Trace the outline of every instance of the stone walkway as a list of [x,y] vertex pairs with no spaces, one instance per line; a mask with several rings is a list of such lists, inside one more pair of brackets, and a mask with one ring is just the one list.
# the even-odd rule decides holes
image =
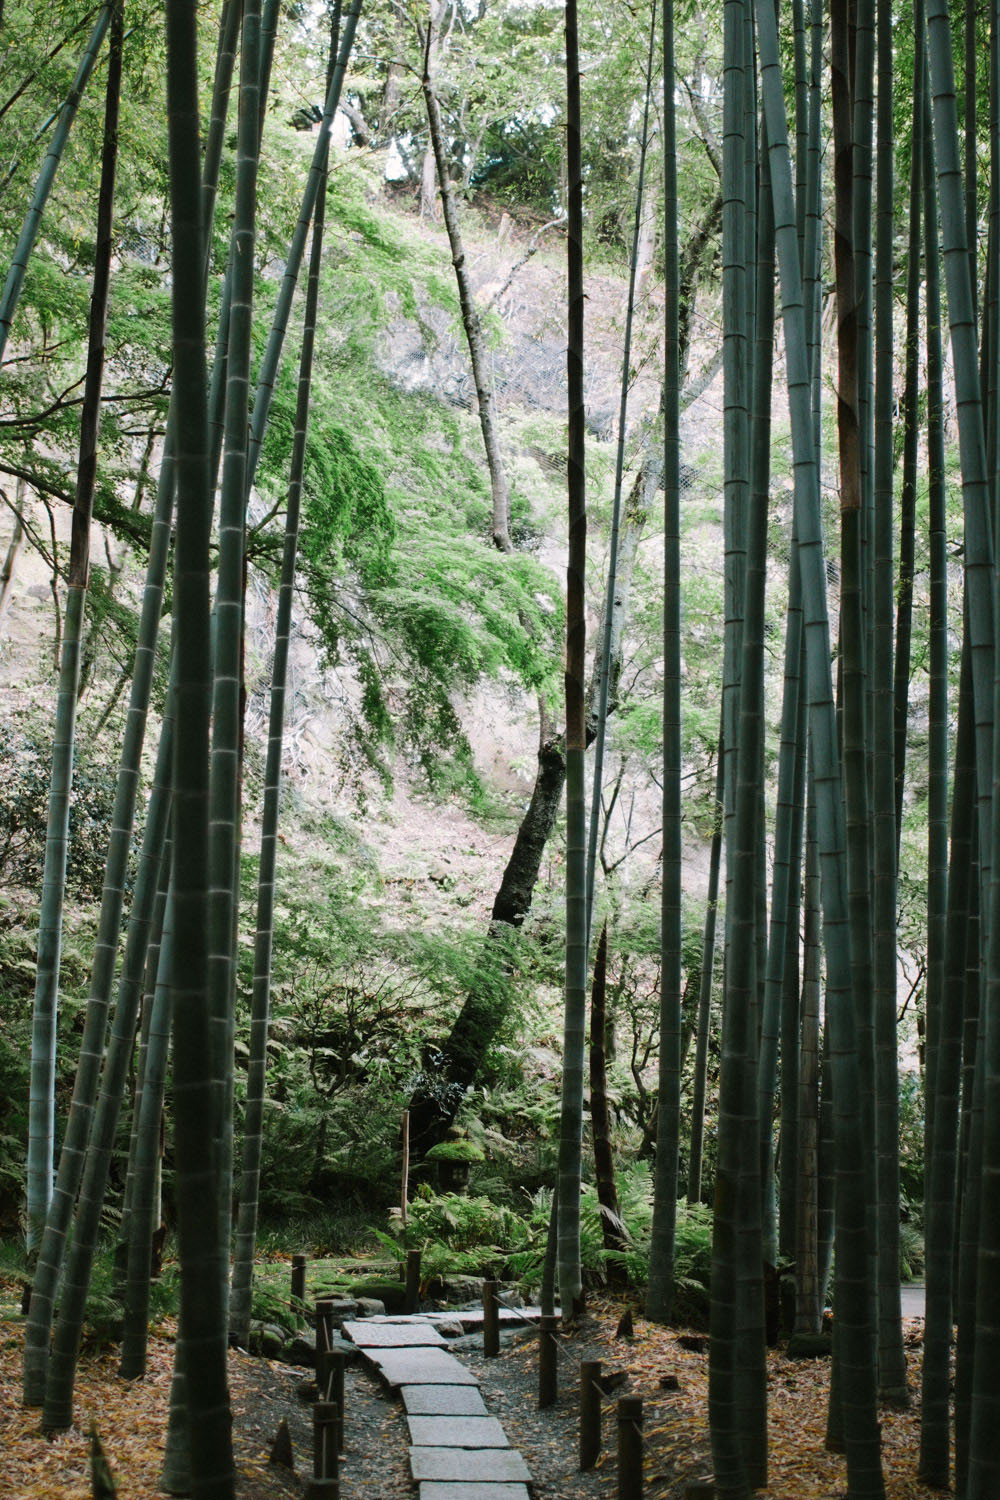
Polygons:
[[[510,1446],[499,1421],[489,1415],[474,1375],[449,1351],[432,1315],[368,1318],[343,1323],[342,1335],[359,1347],[363,1357],[389,1387],[400,1392],[409,1427],[411,1472],[419,1490],[419,1500],[528,1500],[531,1477],[522,1455]],[[501,1323],[536,1321],[536,1310],[517,1311],[500,1309]],[[458,1316],[465,1327],[482,1326],[482,1314],[460,1313],[446,1319],[453,1324]]]

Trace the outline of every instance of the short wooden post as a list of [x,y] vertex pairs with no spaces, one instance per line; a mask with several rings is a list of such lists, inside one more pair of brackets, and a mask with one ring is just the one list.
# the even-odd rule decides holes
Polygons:
[[496,1281],[486,1280],[483,1284],[483,1318],[484,1357],[496,1357],[499,1353],[499,1307]]
[[317,1401],[313,1409],[314,1453],[313,1458],[314,1476],[307,1482],[305,1490],[306,1500],[340,1500],[340,1490],[338,1472],[337,1428],[338,1418],[336,1403]]
[[418,1312],[421,1268],[421,1249],[412,1249],[407,1252],[404,1311],[407,1315]]
[[317,1299],[316,1304],[316,1337],[317,1353],[324,1350],[329,1350],[332,1346],[332,1340],[333,1326],[332,1322],[333,1304],[332,1299]]
[[643,1421],[642,1398],[637,1396],[622,1396],[617,1403],[618,1429],[618,1500],[641,1500],[643,1489]]
[[539,1333],[539,1391],[538,1404],[541,1409],[555,1404],[557,1397],[557,1350],[556,1333],[560,1320],[554,1316],[541,1316]]
[[339,1455],[337,1441],[337,1430],[339,1423],[339,1409],[334,1401],[316,1401],[314,1408],[314,1477],[322,1480],[338,1480],[339,1470]]
[[291,1279],[290,1310],[296,1316],[301,1315],[305,1301],[306,1279],[306,1256],[302,1254],[294,1254],[292,1258]]
[[600,1361],[583,1361],[580,1365],[580,1385],[579,1396],[580,1418],[580,1470],[591,1470],[600,1454],[602,1445],[601,1418],[601,1395],[600,1381],[602,1365]]
[[345,1356],[341,1350],[320,1350],[317,1359],[317,1377],[318,1399],[335,1404],[337,1408],[338,1450],[342,1452],[344,1447],[345,1383]]

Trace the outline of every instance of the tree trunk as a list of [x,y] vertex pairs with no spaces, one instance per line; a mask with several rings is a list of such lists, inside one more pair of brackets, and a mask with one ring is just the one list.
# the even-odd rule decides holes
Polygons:
[[2,572],[0,572],[0,622],[3,621],[9,607],[17,560],[23,543],[24,533],[22,510],[24,499],[24,482],[19,477],[16,483],[16,495],[13,507],[14,517],[14,526],[5,557]]
[[482,329],[468,274],[458,215],[449,179],[440,109],[433,87],[431,65],[436,4],[432,4],[424,55],[423,89],[433,154],[426,157],[424,192],[427,187],[427,159],[430,158],[430,194],[433,199],[433,168],[435,160],[444,220],[449,240],[458,290],[462,319],[468,345],[476,392],[478,412],[490,476],[492,500],[492,538],[497,549],[508,553],[513,550],[509,532],[509,489],[500,451],[495,396]]
[[583,187],[577,0],[567,0],[565,11],[567,103],[566,117],[568,198],[567,273],[567,304],[568,530],[565,685],[567,806],[565,1003],[558,1180],[559,1195],[557,1257],[563,1318],[573,1318],[583,1302],[580,1248],[580,1198],[582,1175],[583,1066],[588,952],[586,885],[586,818],[584,764],[586,744],[585,678],[586,623],[585,608],[586,528],[584,366]]
[[[608,1252],[621,1252],[626,1245],[620,1230],[620,1212],[616,1188],[614,1160],[610,1135],[610,1115],[607,1091],[606,1058],[606,1034],[607,1028],[606,989],[608,941],[608,923],[604,919],[595,956],[591,995],[589,1064],[590,1088],[590,1108],[597,1194],[601,1210],[601,1223],[604,1246]],[[621,1275],[613,1276],[609,1273],[609,1279],[622,1280]]]
[[766,1],[756,6],[761,62],[761,89],[767,125],[782,300],[795,473],[795,508],[801,568],[809,702],[828,981],[827,992],[837,1131],[837,1298],[841,1319],[848,1474],[852,1495],[876,1498],[884,1494],[880,1456],[870,1269],[865,1234],[866,1192],[861,1134],[857,1042],[851,996],[850,936],[845,898],[846,872],[843,792],[833,691],[818,473],[812,431],[810,369],[776,21],[772,7]]
[[19,300],[28,261],[35,243],[41,220],[81,99],[96,62],[99,51],[111,19],[112,5],[110,0],[101,8],[69,93],[62,106],[58,121],[36,182],[32,200],[25,218],[0,300],[0,363],[3,358],[11,326]]
[[[484,984],[468,994],[446,1041],[437,1052],[411,1097],[411,1150],[415,1163],[444,1135],[483,1060],[484,1054],[508,1014],[505,993],[487,978],[493,961],[504,963],[503,946],[510,941],[529,913],[544,853],[557,819],[566,776],[564,738],[551,726],[544,702],[540,702],[539,746],[535,784],[493,903],[487,949],[496,944],[495,958],[484,962]],[[662,471],[659,461],[648,455],[643,460],[624,511],[612,621],[609,675],[610,709],[617,706],[630,588],[639,543]],[[587,689],[588,723],[596,689],[596,666]]]
[[177,656],[176,731],[173,784],[175,942],[173,972],[176,1190],[181,1281],[179,1350],[186,1383],[186,1410],[193,1495],[225,1500],[233,1493],[231,1418],[226,1365],[226,1330],[218,1208],[219,1172],[211,1142],[218,1105],[210,1033],[208,878],[209,850],[209,740],[211,707],[209,589],[209,552],[211,508],[204,315],[197,59],[197,8],[188,0],[174,0],[167,12],[167,74],[171,216],[174,387],[178,430],[175,598],[175,649]]
[[315,210],[300,365],[299,384],[275,640],[263,807],[254,963],[250,1056],[248,1068],[241,1181],[230,1320],[230,1333],[244,1346],[249,1338],[254,1254],[258,1211],[269,1018],[278,822],[286,682],[301,499],[308,424],[326,194],[325,182],[320,189]]
[[821,979],[819,869],[814,829],[811,825],[806,844],[806,870],[804,894],[804,940],[799,1077],[798,1148],[797,1161],[783,1161],[783,1171],[796,1172],[798,1205],[795,1242],[796,1294],[795,1332],[814,1334],[821,1330],[821,1291],[819,1271],[819,1202],[819,1022]]
[[[91,520],[97,468],[97,452],[111,268],[114,192],[118,153],[118,113],[122,57],[122,23],[120,6],[115,6],[106,98],[93,279],[68,578],[69,585],[58,692],[52,780],[46,840],[33,1023],[27,1209],[29,1250],[39,1248],[52,1192],[56,1027],[70,799],[75,751],[74,745],[80,659],[89,574]],[[88,1107],[92,1105],[103,1037],[103,1014],[97,1039],[97,1055],[86,1056]]]

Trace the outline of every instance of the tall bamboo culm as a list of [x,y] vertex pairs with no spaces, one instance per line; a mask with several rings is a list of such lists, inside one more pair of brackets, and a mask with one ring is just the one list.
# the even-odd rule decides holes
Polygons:
[[204,1209],[218,1202],[219,1172],[215,1150],[205,1151],[205,1121],[216,1117],[217,1103],[211,1059],[207,877],[209,858],[209,728],[211,711],[209,549],[211,509],[206,375],[197,50],[197,7],[189,0],[173,0],[167,11],[167,91],[173,287],[172,294],[174,385],[177,419],[174,649],[176,653],[176,732],[173,779],[174,903],[173,1007],[176,1188],[181,1286],[180,1329],[185,1357],[187,1427],[193,1495],[225,1500],[234,1493],[231,1422],[226,1366],[226,1330],[218,1214]]

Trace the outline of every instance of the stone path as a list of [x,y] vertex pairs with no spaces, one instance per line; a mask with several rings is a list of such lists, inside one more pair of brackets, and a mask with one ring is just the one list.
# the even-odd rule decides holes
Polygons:
[[923,1318],[925,1314],[925,1288],[923,1283],[915,1282],[906,1284],[901,1287],[901,1308],[903,1317],[910,1317]]
[[[475,1377],[448,1350],[431,1314],[409,1317],[371,1318],[343,1323],[343,1335],[359,1347],[363,1357],[389,1386],[400,1391],[409,1428],[411,1473],[419,1488],[419,1500],[528,1500],[531,1477],[522,1455],[510,1446],[499,1421],[488,1413]],[[531,1313],[500,1310],[503,1322],[535,1321]],[[465,1327],[471,1314],[458,1314]]]

